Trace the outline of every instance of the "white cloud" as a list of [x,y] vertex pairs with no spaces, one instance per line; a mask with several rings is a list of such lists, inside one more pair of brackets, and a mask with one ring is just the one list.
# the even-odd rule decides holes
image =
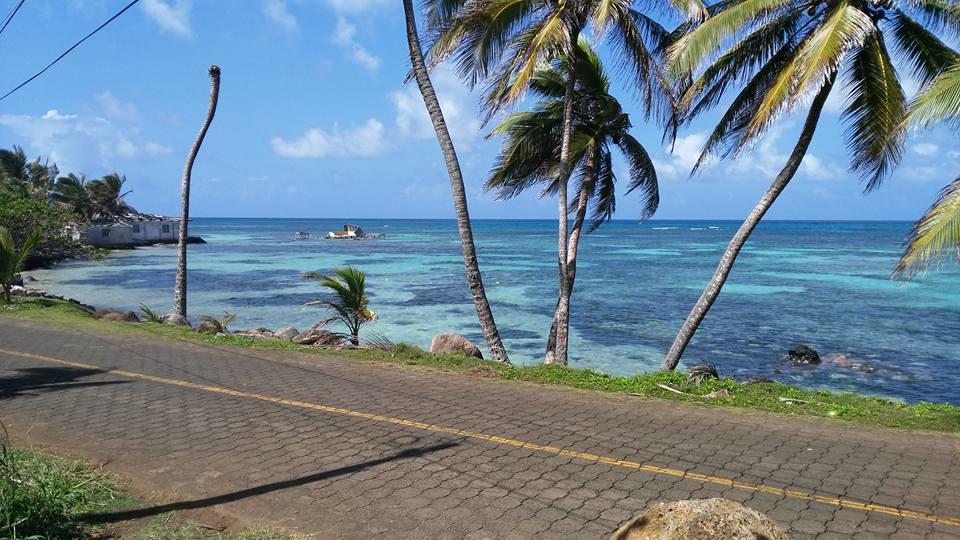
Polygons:
[[69,114],[63,114],[53,108],[41,116],[0,114],[0,125],[7,128],[19,137],[25,139],[32,152],[48,157],[59,164],[64,171],[80,172],[85,169],[97,167],[113,168],[116,160],[134,160],[170,153],[170,148],[157,142],[145,140],[137,127],[121,127],[104,117]]
[[916,143],[911,146],[911,150],[916,153],[922,156],[933,156],[937,154],[939,150],[939,146],[937,144],[926,142],[919,142],[921,143]]
[[300,28],[296,17],[289,12],[285,0],[263,0],[262,6],[262,10],[267,19],[286,32],[292,34],[298,32]]
[[371,53],[354,39],[357,31],[356,26],[351,23],[342,16],[338,16],[337,23],[331,39],[334,43],[347,50],[351,59],[365,68],[370,71],[376,71],[380,66],[382,62],[381,58]]
[[[654,159],[656,169],[659,175],[665,178],[683,178],[688,176],[697,162],[707,137],[705,132],[696,132],[689,135],[678,137],[674,143],[672,149],[668,147],[666,156]],[[705,166],[709,166],[713,162],[712,158]]]
[[807,176],[814,179],[828,180],[841,178],[843,175],[842,171],[832,165],[826,163],[812,153],[807,153],[801,163],[801,170]]
[[191,0],[175,0],[171,3],[168,3],[163,0],[143,0],[142,5],[144,10],[149,17],[160,26],[163,30],[183,36],[188,37],[191,35],[190,14],[191,4]]
[[[480,138],[482,126],[468,89],[456,75],[452,68],[446,65],[441,65],[431,73],[432,79],[449,131],[455,142],[468,147]],[[418,88],[413,82],[389,95],[395,110],[395,124],[402,136],[414,139],[427,139],[435,137],[435,132]]]
[[372,9],[378,7],[392,5],[391,0],[326,0],[327,5],[334,11],[340,14],[358,14]]
[[270,141],[274,151],[281,156],[291,158],[342,158],[375,156],[384,153],[388,147],[384,137],[384,125],[376,119],[370,118],[365,124],[343,130],[336,124],[329,131],[319,128],[311,128],[295,140],[287,140],[280,137],[275,137]]
[[114,96],[109,92],[105,92],[97,96],[97,100],[105,116],[108,118],[123,122],[135,122],[139,120],[139,113],[134,105],[124,102]]

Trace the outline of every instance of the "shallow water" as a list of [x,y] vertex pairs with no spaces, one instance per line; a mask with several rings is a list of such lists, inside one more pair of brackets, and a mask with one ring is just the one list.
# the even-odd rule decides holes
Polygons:
[[[856,391],[908,400],[960,402],[960,269],[954,265],[904,285],[889,279],[908,223],[768,222],[756,231],[740,258],[726,287],[686,353],[684,363],[713,362],[725,374],[739,377],[764,376],[809,387]],[[455,221],[361,220],[367,232],[386,232],[386,239],[366,241],[293,241],[293,232],[303,230],[318,236],[343,224],[338,220],[200,218],[191,223],[190,234],[203,236],[209,244],[190,246],[189,310],[192,315],[237,313],[233,327],[308,326],[323,316],[320,310],[298,306],[319,296],[316,284],[300,279],[303,272],[353,264],[367,272],[371,306],[381,317],[370,329],[426,348],[435,332],[457,331],[482,344],[465,280]],[[572,310],[571,364],[616,374],[655,369],[709,277],[738,223],[654,221],[646,223],[613,222],[586,237],[582,245]],[[515,363],[534,363],[540,358],[556,297],[555,224],[549,221],[480,221],[473,225],[486,286],[501,333]],[[135,309],[141,301],[156,310],[170,310],[176,258],[175,245],[115,252],[102,261],[67,261],[54,269],[31,272],[40,287],[102,307]],[[789,346],[806,343],[826,355],[841,353],[877,368],[874,374],[836,366],[788,367],[782,359]]]

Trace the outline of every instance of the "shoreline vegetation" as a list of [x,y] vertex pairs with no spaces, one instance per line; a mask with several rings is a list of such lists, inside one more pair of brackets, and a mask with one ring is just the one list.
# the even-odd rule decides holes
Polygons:
[[690,402],[708,406],[743,409],[784,415],[828,418],[866,426],[960,433],[960,407],[948,404],[922,402],[910,404],[888,399],[857,394],[805,389],[772,381],[740,381],[727,377],[717,379],[707,376],[697,385],[688,374],[676,371],[657,371],[628,376],[614,376],[592,370],[545,364],[525,366],[512,366],[494,361],[476,359],[460,354],[432,354],[409,344],[399,344],[383,349],[336,350],[300,345],[278,339],[256,339],[248,337],[197,333],[188,327],[148,322],[139,323],[99,320],[84,306],[65,301],[43,298],[16,297],[12,304],[0,306],[0,316],[86,328],[115,333],[131,332],[188,342],[318,354],[344,360],[418,367],[469,376],[513,382],[539,384],[647,398]]

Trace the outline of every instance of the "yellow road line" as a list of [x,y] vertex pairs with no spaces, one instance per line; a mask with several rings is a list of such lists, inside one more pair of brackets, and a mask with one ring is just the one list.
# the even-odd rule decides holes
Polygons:
[[405,419],[363,412],[350,409],[276,397],[262,394],[200,384],[117,369],[107,369],[92,365],[35,354],[0,348],[0,353],[82,369],[95,370],[119,376],[209,392],[224,395],[252,399],[293,407],[343,415],[368,420],[491,442],[497,444],[529,449],[539,452],[658,474],[732,487],[748,491],[759,492],[815,502],[828,505],[890,515],[902,518],[920,520],[960,527],[960,519],[839,498],[818,495],[801,491],[756,484],[669,468],[664,468],[633,461],[617,459],[600,455],[569,450],[476,432]]

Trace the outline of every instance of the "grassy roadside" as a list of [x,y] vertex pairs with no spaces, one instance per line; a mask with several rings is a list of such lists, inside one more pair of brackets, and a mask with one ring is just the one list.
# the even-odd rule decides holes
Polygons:
[[258,528],[236,533],[223,533],[207,529],[174,513],[163,514],[152,519],[97,525],[85,524],[83,516],[120,511],[136,507],[143,503],[124,494],[122,478],[99,469],[85,461],[30,449],[8,447],[0,439],[0,538],[11,540],[121,538],[129,540],[260,540],[295,540],[301,537],[279,530]]
[[[278,340],[259,340],[235,337],[217,337],[195,333],[185,328],[149,323],[121,323],[96,320],[80,307],[68,303],[39,299],[19,299],[11,306],[0,306],[0,315],[38,321],[47,321],[114,332],[145,333],[190,342],[315,353],[361,361],[421,366],[447,371],[462,372],[505,380],[573,387],[586,390],[623,393],[645,397],[694,402],[713,406],[749,409],[792,415],[828,417],[863,425],[960,433],[960,407],[922,402],[911,405],[885,399],[855,394],[810,390],[773,382],[744,385],[730,378],[708,380],[699,385],[689,384],[685,374],[676,372],[643,373],[630,377],[617,377],[589,370],[555,366],[508,367],[495,362],[476,360],[457,355],[433,355],[413,346],[401,345],[389,350],[333,351],[316,349]],[[710,393],[723,390],[728,391],[729,397],[705,397]],[[683,393],[678,395],[657,385],[669,386]]]

